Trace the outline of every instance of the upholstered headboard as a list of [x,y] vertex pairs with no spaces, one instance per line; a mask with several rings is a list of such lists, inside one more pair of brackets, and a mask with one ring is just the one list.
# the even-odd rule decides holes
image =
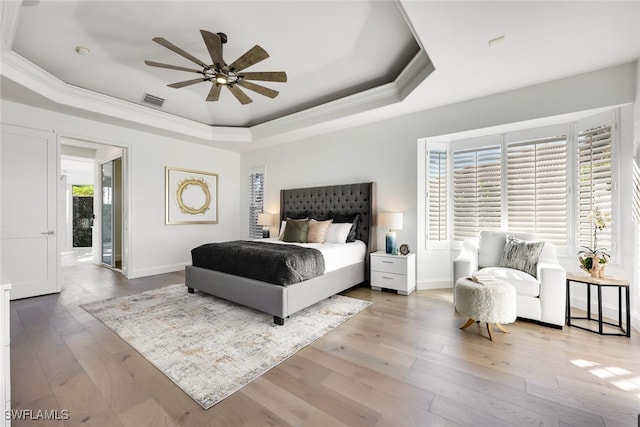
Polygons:
[[285,220],[288,213],[296,214],[309,213],[313,215],[328,217],[330,211],[339,214],[359,213],[360,217],[356,233],[356,239],[361,240],[367,244],[368,252],[375,252],[376,239],[373,235],[373,222],[375,215],[375,192],[374,183],[360,183],[356,184],[337,185],[317,187],[282,190],[280,196],[280,221]]

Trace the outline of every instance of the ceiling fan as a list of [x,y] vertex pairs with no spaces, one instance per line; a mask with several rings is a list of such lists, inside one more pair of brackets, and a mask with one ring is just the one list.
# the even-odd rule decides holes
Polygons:
[[269,72],[243,72],[243,70],[269,57],[268,53],[257,44],[229,65],[223,59],[223,44],[227,42],[227,36],[223,33],[212,33],[204,30],[200,30],[202,37],[212,59],[213,63],[209,65],[195,57],[161,37],[157,37],[152,40],[172,51],[199,65],[203,69],[195,69],[145,60],[145,64],[149,66],[192,72],[202,74],[200,78],[168,84],[168,87],[179,88],[203,82],[211,82],[212,86],[205,101],[218,101],[222,87],[227,87],[240,103],[244,105],[253,101],[240,87],[250,90],[274,99],[280,92],[251,82],[251,80],[278,82],[287,82],[287,74],[281,71]]

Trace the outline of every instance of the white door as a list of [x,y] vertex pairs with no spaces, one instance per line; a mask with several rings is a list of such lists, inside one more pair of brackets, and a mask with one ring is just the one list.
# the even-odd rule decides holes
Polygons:
[[0,146],[0,266],[12,283],[11,299],[15,299],[59,292],[56,233],[56,186],[57,180],[55,139],[54,134],[10,126],[2,126]]

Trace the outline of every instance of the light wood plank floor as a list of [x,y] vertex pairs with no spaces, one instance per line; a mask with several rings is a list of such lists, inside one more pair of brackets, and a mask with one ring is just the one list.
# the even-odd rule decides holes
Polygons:
[[69,410],[70,419],[63,421],[13,421],[14,426],[263,426],[450,426],[637,426],[640,409],[640,333],[634,330],[631,337],[604,337],[574,328],[553,329],[522,321],[508,325],[509,335],[496,331],[494,343],[486,339],[486,329],[473,325],[465,331],[458,329],[467,319],[454,312],[451,290],[417,291],[408,297],[356,287],[346,295],[372,301],[373,305],[206,412],[121,339],[78,306],[83,303],[129,294],[184,281],[182,272],[129,280],[107,269],[87,264],[63,269],[63,293],[11,302],[11,364],[13,409]]

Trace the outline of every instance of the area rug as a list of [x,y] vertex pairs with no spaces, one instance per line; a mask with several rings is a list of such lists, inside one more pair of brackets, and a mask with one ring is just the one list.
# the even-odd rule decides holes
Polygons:
[[110,328],[160,370],[206,410],[255,379],[315,340],[341,324],[368,306],[369,302],[338,295],[322,301],[293,315],[282,326],[274,325],[272,316],[199,292],[188,294],[184,284],[177,284],[125,297],[120,297],[82,305],[84,309]]

